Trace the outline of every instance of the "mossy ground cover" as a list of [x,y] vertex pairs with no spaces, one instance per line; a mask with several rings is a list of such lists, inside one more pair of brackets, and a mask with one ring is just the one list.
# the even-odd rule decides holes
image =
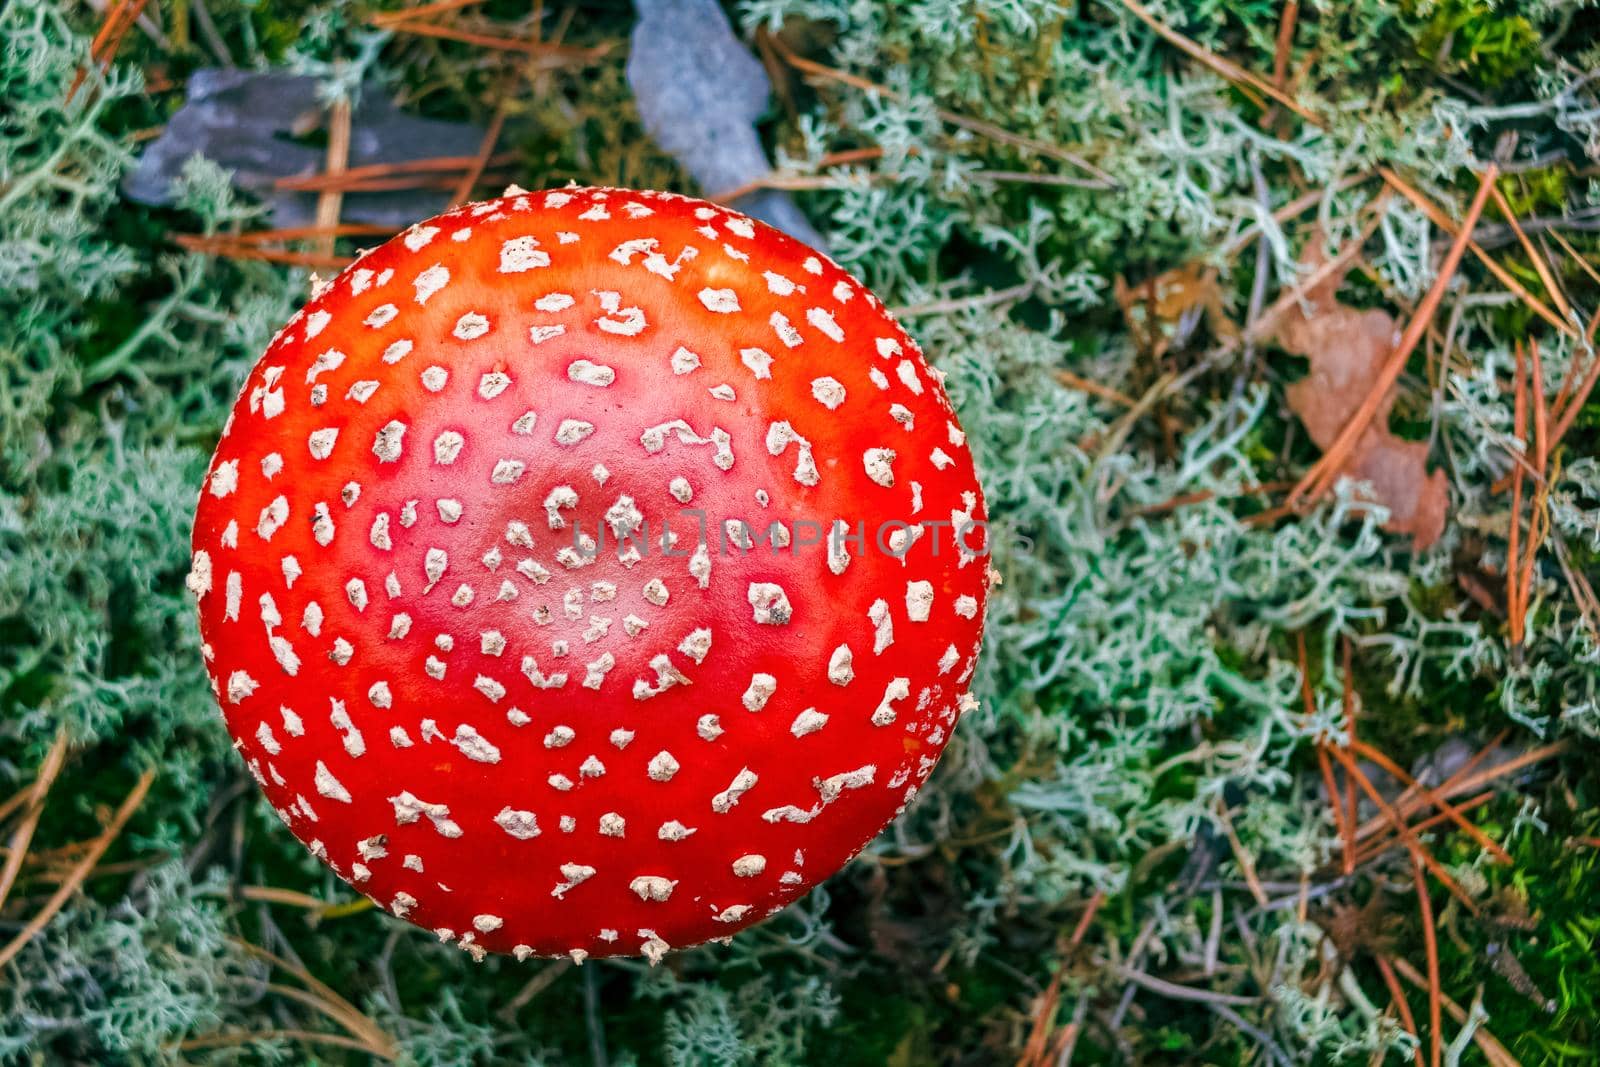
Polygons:
[[[175,234],[230,238],[271,225],[213,166],[192,165],[176,208],[144,209],[118,193],[139,148],[179,105],[187,73],[222,61],[380,87],[420,114],[488,123],[498,111],[519,184],[608,183],[699,191],[641,130],[624,75],[630,5],[488,2],[433,16],[438,25],[497,37],[603,47],[595,57],[520,71],[521,53],[372,24],[391,4],[153,2],[102,73],[89,54],[101,15],[70,0],[7,0],[0,7],[0,1061],[47,1063],[312,1062],[712,1064],[1315,1063],[1437,1061],[1576,1065],[1600,1060],[1600,600],[1600,403],[1571,400],[1591,364],[1600,188],[1600,19],[1584,5],[1542,0],[1335,3],[750,0],[733,13],[777,87],[763,131],[778,170],[838,258],[886,297],[950,379],[1004,545],[978,697],[927,792],[864,856],[801,904],[722,947],[643,964],[481,963],[379,914],[302,852],[258,798],[214,713],[185,590],[189,517],[205,460],[246,368],[308,289],[307,271],[255,259],[184,251]],[[1306,247],[1351,251],[1340,301],[1428,324],[1401,375],[1391,428],[1428,445],[1451,493],[1444,536],[1420,550],[1349,487],[1286,508],[1290,488],[1322,458],[1285,399],[1307,367],[1254,329],[1306,280]],[[1547,410],[1571,424],[1547,456],[1514,418],[1538,343]],[[1467,254],[1431,303],[1446,252],[1490,162],[1510,217],[1491,199]],[[1383,760],[1449,788],[1460,821],[1383,769]],[[1352,790],[1347,751],[1407,830]],[[1507,585],[1512,529],[1527,578]]]

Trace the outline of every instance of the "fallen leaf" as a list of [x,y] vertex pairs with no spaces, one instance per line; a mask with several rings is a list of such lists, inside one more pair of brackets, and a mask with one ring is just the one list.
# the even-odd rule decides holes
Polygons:
[[[158,206],[172,203],[174,185],[187,161],[198,152],[231,172],[234,186],[270,201],[276,228],[308,226],[315,220],[317,193],[275,190],[278,180],[320,173],[326,152],[292,139],[322,125],[324,111],[316,78],[285,73],[208,68],[196,71],[187,82],[187,98],[124,181],[124,193],[134,201]],[[352,119],[348,167],[401,163],[427,158],[473,156],[479,151],[484,131],[474,125],[415,117],[398,110],[379,87],[365,86]],[[342,222],[379,224],[398,230],[447,208],[451,190],[441,181],[438,188],[346,193],[343,199]]]
[[[1288,403],[1318,447],[1326,450],[1362,402],[1400,333],[1394,319],[1382,310],[1356,308],[1340,303],[1335,295],[1345,273],[1340,270],[1306,293],[1299,307],[1281,315],[1268,336],[1285,350],[1310,360],[1309,373],[1287,388]],[[1447,480],[1442,470],[1427,471],[1427,443],[1400,439],[1386,428],[1397,389],[1390,389],[1369,427],[1352,450],[1342,473],[1371,487],[1369,498],[1389,510],[1388,531],[1411,535],[1415,549],[1422,550],[1435,542],[1443,530],[1448,504]],[[1302,259],[1309,271],[1326,262],[1320,236],[1313,236]]]
[[1130,287],[1120,275],[1114,279],[1114,296],[1130,328],[1142,348],[1158,360],[1174,345],[1181,345],[1197,326],[1202,315],[1209,321],[1212,330],[1220,339],[1234,336],[1239,332],[1226,313],[1216,270],[1198,263],[1189,263]]
[[[708,195],[739,188],[770,174],[771,167],[754,124],[767,108],[772,88],[765,69],[735,36],[726,15],[716,0],[635,0],[640,17],[632,34],[627,73],[642,121],[654,140],[685,167]],[[733,206],[815,247],[826,245],[789,196],[779,191],[761,189],[736,199]]]

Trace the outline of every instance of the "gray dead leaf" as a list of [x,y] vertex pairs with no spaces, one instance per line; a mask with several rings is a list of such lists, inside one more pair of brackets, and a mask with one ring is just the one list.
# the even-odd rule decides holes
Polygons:
[[[198,152],[232,173],[233,184],[272,203],[274,226],[304,226],[314,223],[316,193],[275,191],[278,179],[319,173],[325,160],[322,150],[294,142],[293,135],[315,128],[323,115],[315,78],[278,72],[254,72],[235,69],[200,69],[189,78],[186,100],[123,183],[124,194],[136,202],[160,206],[172,203],[173,186],[188,159]],[[484,131],[468,124],[420,118],[402,113],[376,86],[366,86],[351,121],[350,167],[445,156],[470,156],[478,152]],[[448,207],[448,191],[419,189],[345,194],[342,221],[380,225],[398,230]]]
[[[627,73],[644,126],[660,146],[680,162],[708,194],[733,189],[766,175],[771,168],[754,125],[766,107],[772,87],[763,67],[734,34],[727,17],[715,0],[634,0],[640,18],[632,34]],[[779,191],[760,190],[737,200],[737,208],[807,243],[823,248],[824,243],[789,196]]]

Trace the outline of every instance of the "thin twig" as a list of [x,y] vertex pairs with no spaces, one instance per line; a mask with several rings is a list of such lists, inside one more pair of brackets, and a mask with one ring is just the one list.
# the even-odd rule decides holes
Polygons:
[[1442,1042],[1441,995],[1438,949],[1432,906],[1420,851],[1412,849],[1413,878],[1418,899],[1419,917],[1423,935],[1427,966],[1429,1002],[1430,1040],[1430,1067],[1440,1067]]
[[472,164],[466,171],[452,193],[450,203],[458,205],[468,201],[474,188],[482,178],[492,156],[494,148],[500,137],[507,115],[507,110],[503,100],[496,110],[481,142],[479,151]]
[[584,968],[584,1016],[590,1051],[591,1067],[608,1067],[608,1059],[604,1027],[601,1017],[599,991],[599,965]]
[[1234,856],[1249,889],[1258,906],[1267,907],[1268,899],[1258,877],[1254,860],[1246,851],[1234,827],[1230,816],[1223,801],[1219,798],[1217,808],[1219,819]]
[[899,318],[910,318],[931,315],[945,315],[970,310],[976,310],[1000,304],[1024,300],[1034,292],[1034,283],[1028,282],[1007,288],[967,297],[935,301],[923,304],[903,306],[890,309],[892,314]]
[[[328,121],[328,138],[324,163],[324,173],[331,177],[342,175],[348,166],[352,126],[352,108],[348,97],[340,97],[330,105]],[[318,196],[315,212],[315,226],[325,230],[331,230],[339,225],[344,193],[336,184],[324,190]],[[316,250],[323,255],[332,256],[336,239],[330,235],[318,238]]]
[[[1375,172],[1368,171],[1346,176],[1326,188],[1312,190],[1286,203],[1271,213],[1272,219],[1281,225],[1331,197],[1367,182],[1375,176]],[[1262,231],[1261,223],[1253,223],[1241,231],[1222,248],[1220,254],[1224,258],[1231,258],[1258,239]]]
[[1149,991],[1171,999],[1202,1003],[1242,1006],[1253,1006],[1261,1003],[1261,998],[1221,992],[1178,984],[1161,979],[1129,966],[1122,966],[1115,971],[1119,976]]

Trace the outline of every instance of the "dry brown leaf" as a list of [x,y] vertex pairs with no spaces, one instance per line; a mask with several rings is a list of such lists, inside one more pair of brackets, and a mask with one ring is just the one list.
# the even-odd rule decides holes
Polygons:
[[[1309,374],[1287,388],[1288,403],[1319,448],[1327,449],[1362,402],[1400,333],[1393,317],[1380,310],[1362,310],[1340,303],[1335,295],[1345,273],[1340,270],[1306,293],[1301,307],[1289,311],[1273,324],[1270,339],[1286,350],[1310,360]],[[1427,444],[1399,439],[1386,428],[1397,390],[1390,390],[1370,425],[1351,452],[1343,473],[1371,486],[1370,498],[1389,510],[1388,531],[1411,535],[1418,551],[1429,546],[1442,534],[1448,503],[1447,481],[1442,470],[1427,471]],[[1313,271],[1325,261],[1321,237],[1312,237],[1302,261]]]
[[1151,355],[1159,359],[1175,341],[1191,332],[1200,314],[1204,313],[1217,337],[1233,337],[1238,329],[1227,316],[1216,269],[1191,262],[1130,287],[1119,275],[1114,281],[1114,296],[1133,334]]

